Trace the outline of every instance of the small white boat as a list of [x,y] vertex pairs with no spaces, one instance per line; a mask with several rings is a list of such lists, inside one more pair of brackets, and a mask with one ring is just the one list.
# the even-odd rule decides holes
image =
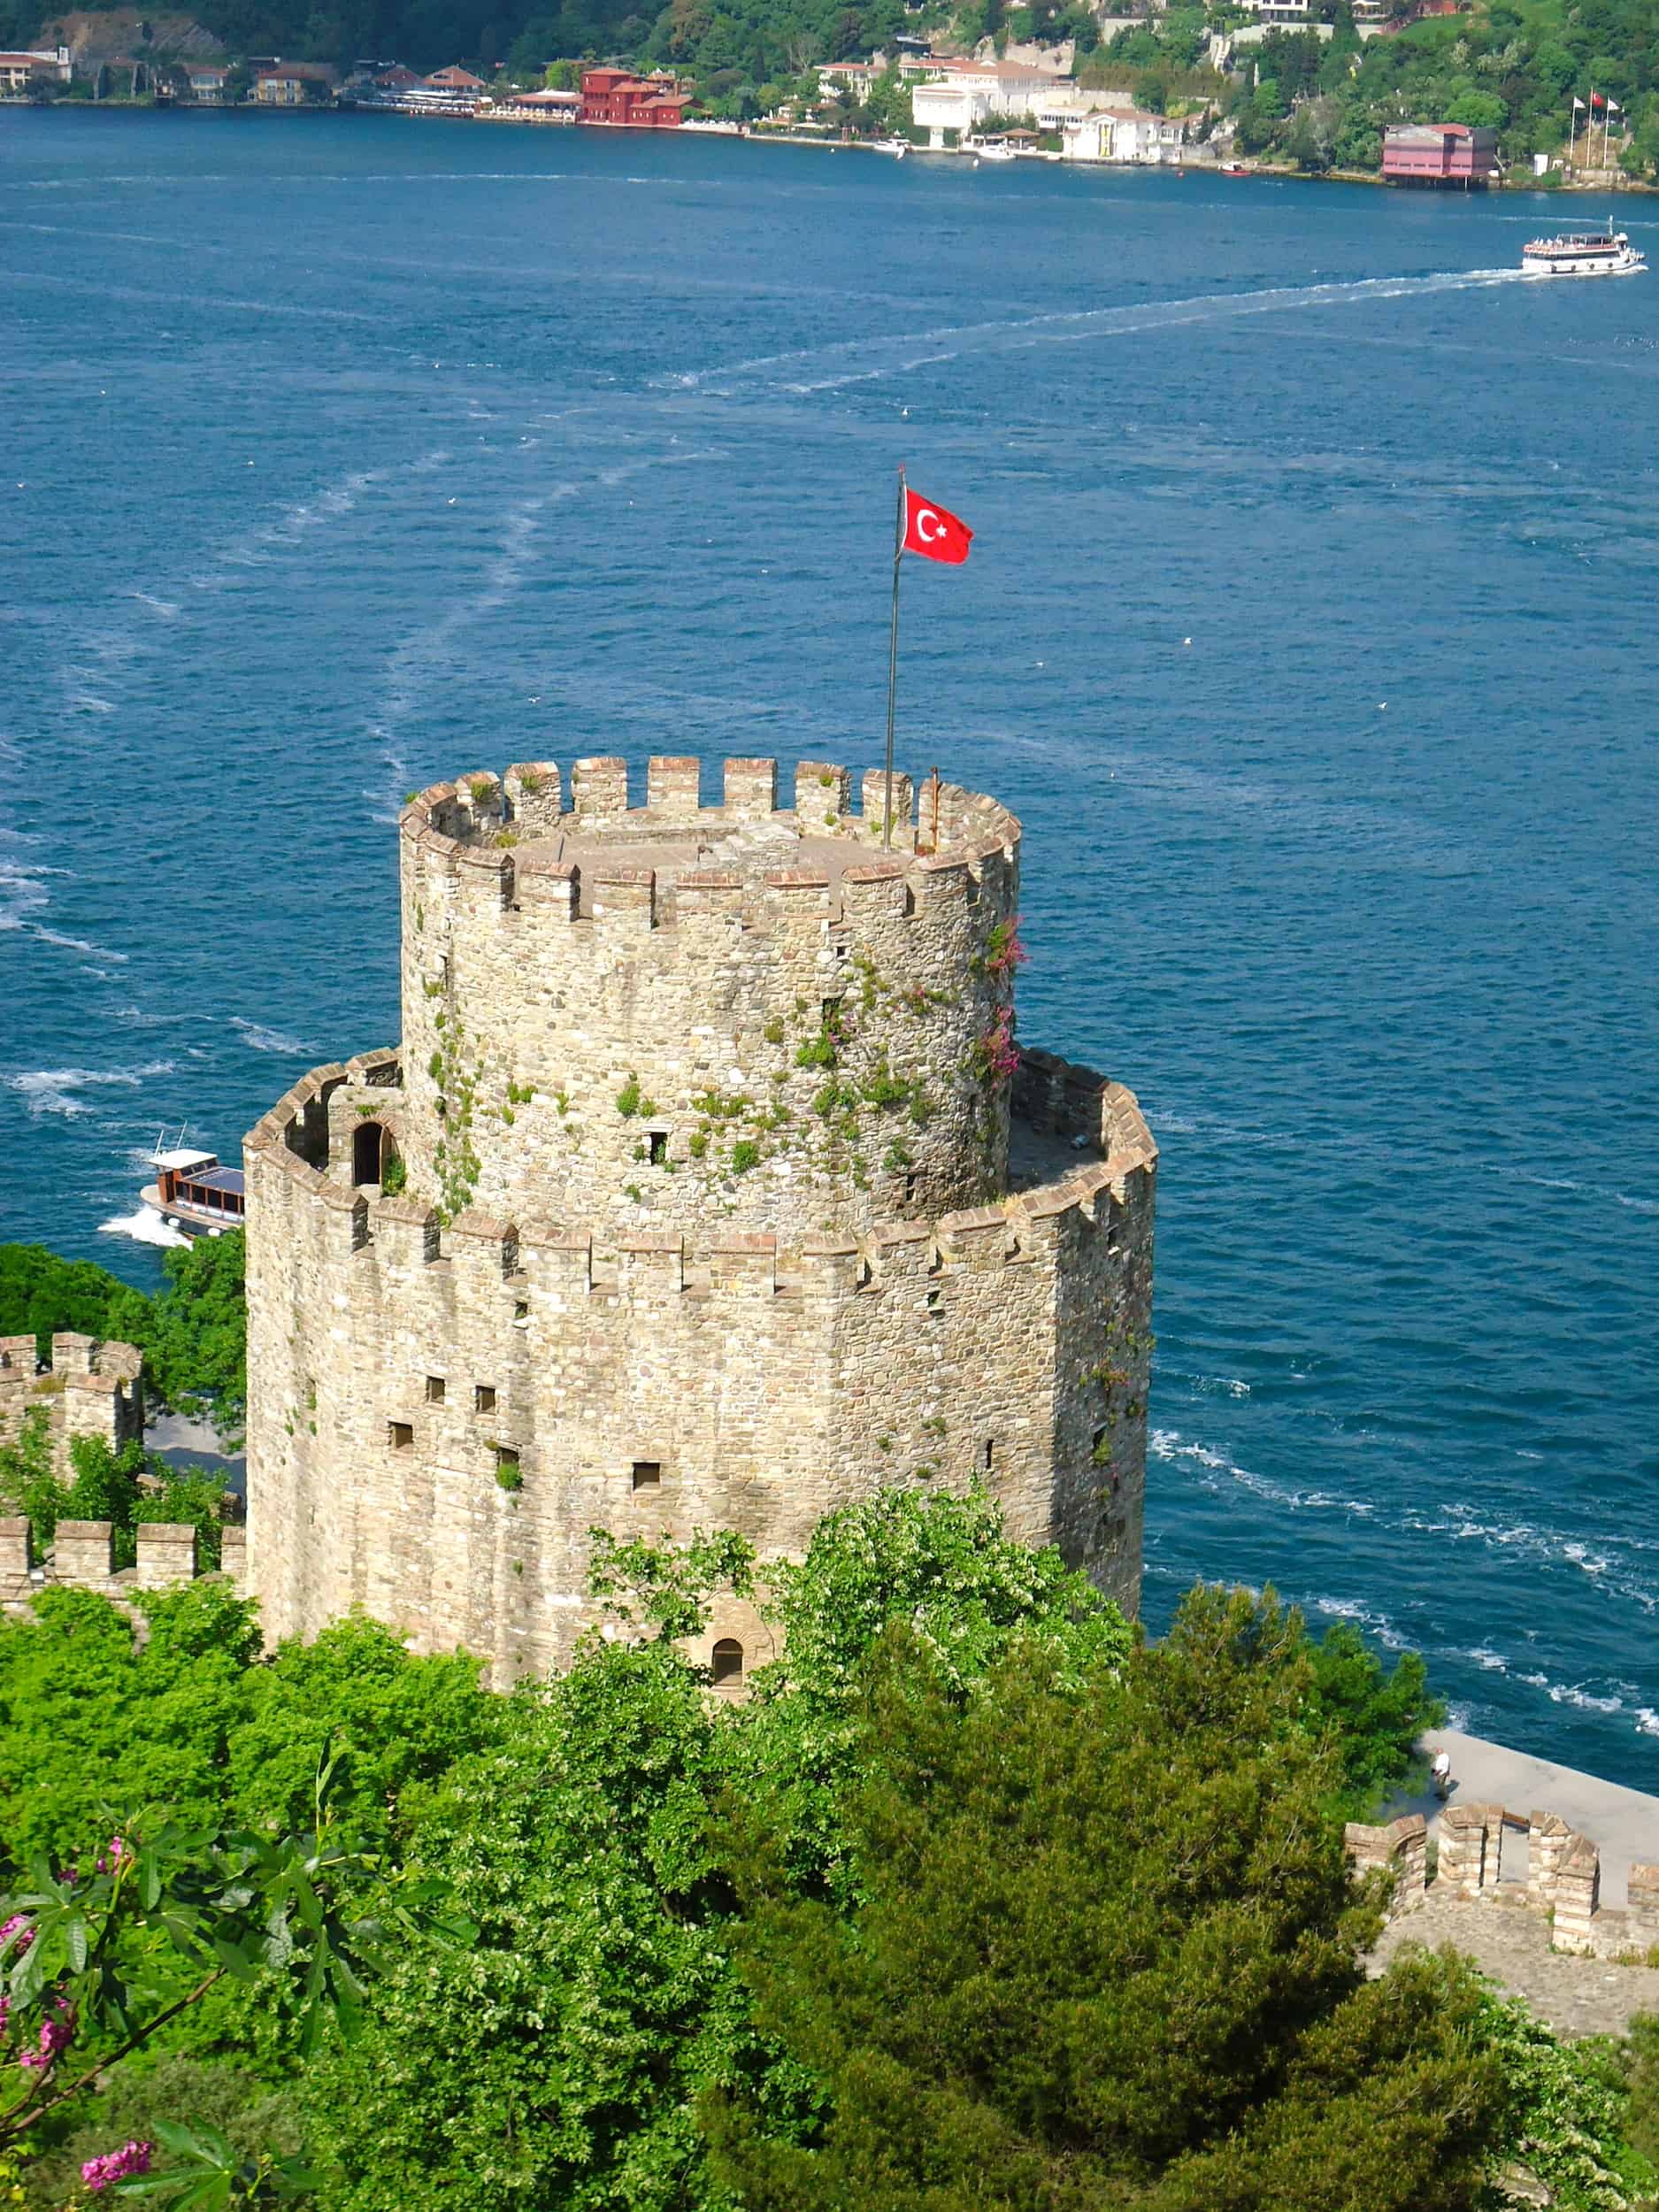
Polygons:
[[972,150],[978,161],[995,162],[1011,162],[1018,158],[1016,150],[1003,142],[992,141],[972,143]]
[[1547,276],[1587,276],[1633,274],[1646,270],[1645,257],[1631,246],[1626,234],[1609,228],[1601,231],[1572,233],[1532,241],[1524,248],[1522,267],[1527,274]]

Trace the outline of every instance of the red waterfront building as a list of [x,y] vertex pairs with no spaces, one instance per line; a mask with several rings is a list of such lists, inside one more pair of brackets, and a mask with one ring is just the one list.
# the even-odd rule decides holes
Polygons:
[[595,68],[582,72],[580,108],[577,119],[580,123],[646,128],[680,127],[687,101],[672,77],[641,77],[618,68]]
[[1497,136],[1494,129],[1451,124],[1392,126],[1384,134],[1382,175],[1386,182],[1465,188],[1485,188],[1498,173]]

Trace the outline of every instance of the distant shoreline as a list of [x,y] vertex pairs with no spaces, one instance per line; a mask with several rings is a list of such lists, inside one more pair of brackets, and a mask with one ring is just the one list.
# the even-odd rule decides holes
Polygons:
[[[540,130],[589,129],[642,140],[677,138],[795,146],[836,153],[856,152],[896,157],[870,140],[841,140],[782,131],[742,130],[657,132],[619,126],[586,125],[526,115],[445,112],[438,109],[413,112],[349,104],[261,105],[251,102],[227,108],[216,103],[119,99],[35,102],[9,95],[0,98],[0,109],[65,110],[73,113],[171,114],[222,118],[293,119],[349,116],[357,119],[410,123],[487,123]],[[1484,188],[1485,194],[1532,194],[1543,197],[1655,196],[1659,183],[1621,177],[1613,183],[1580,181],[1548,183],[1532,177],[1517,177]],[[1065,160],[1048,153],[1017,156],[1017,159],[1080,171],[1138,172],[1214,176],[1224,174],[1220,163],[1210,159],[1173,164]],[[1245,183],[1255,178],[1310,184],[1340,183],[1394,189],[1379,173],[1339,169],[1319,172],[1257,162],[1248,177],[1230,180]],[[930,160],[972,158],[972,150],[911,146],[910,157]],[[1483,195],[1448,190],[1423,196],[1475,198]]]

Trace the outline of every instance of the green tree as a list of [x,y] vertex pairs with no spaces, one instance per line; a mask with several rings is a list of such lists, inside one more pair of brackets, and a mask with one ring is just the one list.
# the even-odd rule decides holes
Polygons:
[[154,1303],[144,1335],[140,1340],[148,1371],[165,1402],[184,1412],[210,1413],[223,1436],[238,1434],[246,1414],[245,1238],[236,1230],[165,1255],[165,1286]]
[[807,2140],[781,2135],[753,2093],[723,2086],[706,2095],[716,2177],[753,2212],[909,2212],[916,2206],[1083,2212],[1139,2204],[1164,2212],[1467,2212],[1502,2119],[1501,2071],[1468,2040],[1479,1992],[1449,1961],[1413,1960],[1368,1984],[1359,1954],[1379,1921],[1348,1882],[1337,1827],[1319,1811],[1337,1779],[1331,1753],[1302,1725],[1312,1683],[1301,1622],[1268,1600],[1199,1590],[1187,1601],[1168,1640],[1078,1685],[1059,1661],[1018,1645],[965,1703],[926,1642],[899,1628],[887,1632],[869,1693],[874,1771],[849,1809],[868,1895],[849,1924],[826,1903],[791,1893],[759,1816],[749,1850],[754,1910],[737,1943],[761,2026],[810,2076],[820,2110]]

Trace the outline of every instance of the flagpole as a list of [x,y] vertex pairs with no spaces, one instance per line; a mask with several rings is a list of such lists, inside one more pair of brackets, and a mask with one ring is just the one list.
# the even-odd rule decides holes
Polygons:
[[905,474],[902,464],[899,468],[893,572],[885,768],[886,778],[883,847],[890,849],[893,814],[894,742],[900,586],[905,523]]

